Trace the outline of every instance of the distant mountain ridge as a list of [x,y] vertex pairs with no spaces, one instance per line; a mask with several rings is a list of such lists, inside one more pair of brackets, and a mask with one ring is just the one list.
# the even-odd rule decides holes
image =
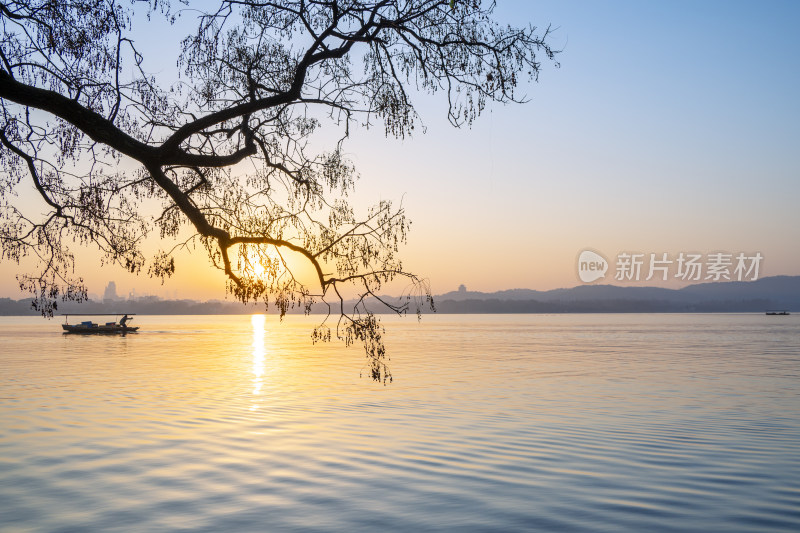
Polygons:
[[[438,313],[564,313],[653,312],[763,312],[769,309],[800,311],[800,276],[774,276],[747,282],[717,282],[692,285],[679,289],[606,285],[587,285],[543,291],[527,289],[512,289],[489,293],[461,290],[433,296]],[[264,312],[263,304],[245,306],[238,302],[226,301],[163,300],[151,298],[125,301],[91,301],[78,304],[71,302],[60,303],[57,313],[112,313],[120,311],[147,314],[247,314]],[[0,315],[38,315],[31,307],[31,299],[15,300],[0,297]],[[319,303],[312,311],[322,313],[327,312],[327,308]],[[379,303],[369,306],[376,312],[384,312]],[[300,308],[289,311],[293,313],[303,312]],[[388,301],[393,297],[383,296]]]
[[644,286],[586,285],[542,291],[527,289],[514,289],[487,293],[463,290],[449,292],[435,297],[437,308],[443,312],[493,312],[479,309],[496,308],[507,308],[511,313],[527,307],[521,302],[528,302],[527,308],[538,310],[529,312],[695,312],[713,311],[720,312],[763,311],[768,309],[800,310],[800,276],[774,276],[746,282],[730,281],[695,284],[679,289]]

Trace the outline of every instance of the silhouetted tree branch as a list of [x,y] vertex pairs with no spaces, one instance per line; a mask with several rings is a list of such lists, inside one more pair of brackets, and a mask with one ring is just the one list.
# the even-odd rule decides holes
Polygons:
[[[517,102],[523,98],[514,92],[522,81],[538,78],[541,57],[554,61],[555,53],[547,43],[548,29],[502,27],[491,19],[495,4],[476,1],[337,0],[222,1],[217,9],[198,14],[163,0],[120,2],[110,0],[0,2],[0,112],[0,163],[0,240],[3,258],[18,262],[30,254],[38,258],[38,272],[19,274],[20,287],[34,294],[36,307],[51,315],[59,299],[84,300],[87,293],[82,279],[74,275],[75,259],[68,244],[98,246],[107,261],[163,278],[174,274],[173,248],[146,259],[142,251],[143,240],[156,229],[163,239],[174,239],[187,230],[228,278],[228,290],[242,301],[271,300],[282,315],[292,306],[324,301],[338,318],[335,336],[366,345],[370,375],[379,381],[389,379],[379,324],[367,305],[371,296],[400,314],[432,302],[425,281],[404,270],[396,254],[410,227],[402,209],[383,201],[359,218],[347,200],[357,174],[341,150],[353,122],[368,126],[382,123],[386,134],[401,137],[413,131],[418,119],[410,93],[446,93],[449,119],[455,127],[473,122],[488,101]],[[180,80],[165,83],[144,71],[144,59],[136,47],[134,9],[175,22],[180,17],[197,16],[197,29],[183,39],[179,58]],[[326,119],[342,128],[342,138],[326,153],[311,153],[310,137]],[[400,276],[409,279],[415,297],[398,303],[380,300],[381,286]],[[313,266],[318,284],[307,285],[296,277],[286,260],[286,252],[298,253]],[[14,194],[31,184],[45,203],[45,213],[24,213]],[[247,159],[256,169],[247,175],[231,167]],[[314,333],[314,340],[331,339],[325,322]],[[346,308],[346,294],[357,294],[356,305]],[[158,217],[147,206],[159,202]]]

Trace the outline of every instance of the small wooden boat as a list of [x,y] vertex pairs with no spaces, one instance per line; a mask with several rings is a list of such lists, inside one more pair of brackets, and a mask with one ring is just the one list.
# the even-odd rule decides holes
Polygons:
[[[61,325],[65,333],[94,334],[123,334],[137,331],[140,327],[126,325],[132,318],[133,313],[117,313],[115,314],[64,314],[65,318],[65,323]],[[109,315],[117,316],[124,315],[123,318],[118,321],[107,322],[100,324],[90,321],[82,321],[76,324],[68,324],[68,316],[102,316]]]
[[785,310],[768,310],[767,312],[766,310],[766,315],[774,316],[777,315],[789,315],[790,313],[789,311]]

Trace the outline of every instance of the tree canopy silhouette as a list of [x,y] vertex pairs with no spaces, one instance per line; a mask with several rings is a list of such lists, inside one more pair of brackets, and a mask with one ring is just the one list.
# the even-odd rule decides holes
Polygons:
[[[396,254],[410,227],[401,209],[384,200],[359,216],[348,200],[357,173],[341,149],[352,125],[381,126],[387,135],[401,137],[412,132],[419,121],[411,98],[440,91],[446,94],[449,120],[456,127],[473,122],[488,101],[517,102],[524,98],[514,92],[521,83],[537,78],[542,57],[553,61],[555,52],[547,42],[549,29],[503,27],[492,19],[494,3],[466,0],[324,0],[223,1],[212,9],[198,12],[196,2],[85,0],[0,2],[0,105],[0,160],[0,237],[2,260],[36,259],[37,269],[18,275],[21,288],[33,294],[35,307],[51,316],[59,300],[84,300],[88,294],[83,279],[75,273],[74,245],[99,247],[105,260],[162,279],[175,273],[174,253],[181,247],[202,245],[212,263],[227,275],[227,290],[243,302],[258,300],[274,304],[282,315],[292,306],[326,302],[336,319],[336,337],[365,342],[370,376],[387,380],[380,326],[367,304],[389,280],[406,277],[415,297],[384,304],[400,314],[431,301],[424,280],[404,270]],[[178,29],[189,19],[193,28],[181,41],[176,71],[165,80],[147,72],[136,26],[144,20],[138,10],[150,17],[165,17]],[[300,254],[316,273],[315,283],[304,283],[286,262],[286,253]],[[337,140],[325,152],[314,151],[311,137],[322,124],[338,129]],[[35,189],[46,207],[27,208],[16,196],[22,188]],[[162,251],[145,256],[144,238],[157,233],[165,244]],[[314,333],[315,340],[332,338],[325,321]],[[347,294],[356,294],[356,304],[346,304]]]

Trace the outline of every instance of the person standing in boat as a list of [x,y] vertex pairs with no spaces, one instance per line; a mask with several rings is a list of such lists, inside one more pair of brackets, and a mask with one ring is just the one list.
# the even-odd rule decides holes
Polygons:
[[132,318],[125,314],[120,320],[120,326],[124,328],[127,327],[126,324]]

